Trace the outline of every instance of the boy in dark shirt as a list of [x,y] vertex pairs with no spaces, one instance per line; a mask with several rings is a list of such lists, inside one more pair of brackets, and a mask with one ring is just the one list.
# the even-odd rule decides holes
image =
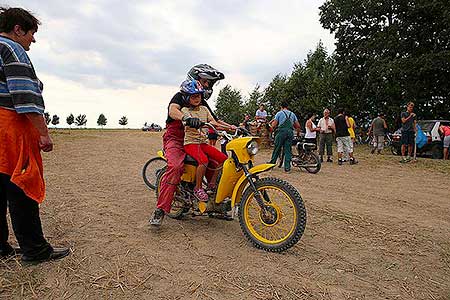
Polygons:
[[[415,143],[416,125],[416,115],[413,111],[414,107],[414,103],[410,101],[407,105],[407,111],[401,113],[401,119],[402,125],[401,132],[402,130],[401,143],[402,163],[410,161],[412,155],[413,147]],[[407,146],[408,148],[408,156],[405,157]]]
[[350,160],[350,164],[352,165],[357,163],[357,160],[353,156],[353,146],[348,129],[350,126],[348,119],[348,117],[344,115],[344,108],[340,108],[338,111],[338,116],[334,118],[334,121],[336,129],[336,137],[338,152],[338,164],[342,166],[343,160],[343,155],[344,151],[349,154]]

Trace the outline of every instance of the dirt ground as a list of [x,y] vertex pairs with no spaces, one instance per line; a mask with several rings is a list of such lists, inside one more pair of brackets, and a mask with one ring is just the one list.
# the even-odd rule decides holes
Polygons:
[[[160,230],[149,228],[148,219],[156,203],[154,193],[147,189],[141,178],[141,166],[161,147],[161,134],[127,130],[62,130],[54,132],[55,151],[44,155],[47,197],[40,210],[45,234],[52,244],[70,246],[74,254],[64,260],[33,266],[21,266],[19,257],[0,262],[0,298],[5,299],[309,299],[450,299],[450,162],[421,159],[415,164],[401,165],[393,155],[371,156],[365,145],[356,149],[360,164],[353,166],[324,163],[322,170],[316,175],[297,170],[288,175],[276,168],[266,175],[284,178],[299,190],[305,202],[308,218],[305,233],[298,244],[282,254],[268,253],[254,248],[245,239],[237,220],[231,222],[206,218],[189,219],[178,221],[166,218]],[[256,161],[267,161],[270,153],[263,150]]]

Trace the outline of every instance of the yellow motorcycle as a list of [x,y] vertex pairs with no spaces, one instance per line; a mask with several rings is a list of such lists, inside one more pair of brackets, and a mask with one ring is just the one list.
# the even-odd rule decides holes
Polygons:
[[[210,195],[207,203],[198,200],[194,194],[195,179],[197,162],[191,156],[186,156],[184,170],[181,181],[177,188],[169,217],[180,219],[192,211],[192,216],[211,215],[227,215],[231,211],[238,214],[241,228],[247,238],[255,247],[272,252],[280,252],[288,249],[296,244],[302,236],[306,225],[306,210],[302,199],[299,193],[292,185],[285,181],[274,177],[258,177],[261,173],[271,170],[276,164],[267,164],[253,165],[254,156],[258,153],[258,137],[243,136],[238,137],[240,128],[232,135],[224,131],[217,131],[212,125],[205,123],[221,136],[229,141],[226,146],[226,150],[231,154],[224,163],[218,179],[217,188]],[[161,180],[166,168],[166,166],[157,171],[156,190],[158,196]],[[165,159],[163,151],[159,151],[158,156]]]

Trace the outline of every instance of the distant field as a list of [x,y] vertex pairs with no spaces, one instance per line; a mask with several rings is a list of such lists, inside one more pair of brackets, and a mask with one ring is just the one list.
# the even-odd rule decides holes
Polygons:
[[[305,233],[299,244],[282,254],[268,253],[255,249],[245,240],[237,220],[230,222],[207,218],[189,219],[178,221],[166,218],[160,231],[149,228],[148,219],[156,203],[155,194],[144,186],[140,173],[143,164],[161,148],[161,133],[143,132],[139,130],[65,130],[52,130],[56,150],[44,155],[47,197],[41,209],[44,232],[52,244],[70,246],[74,252],[68,259],[29,267],[22,267],[16,258],[0,262],[0,299],[7,299],[318,299],[450,299],[450,161],[420,159],[414,164],[399,164],[399,158],[391,155],[370,155],[367,146],[360,146],[355,150],[360,163],[354,166],[324,163],[320,172],[314,175],[296,169],[289,175],[276,168],[267,175],[282,178],[292,183],[301,193],[309,214]],[[270,151],[263,149],[256,162],[264,162],[269,159]]]

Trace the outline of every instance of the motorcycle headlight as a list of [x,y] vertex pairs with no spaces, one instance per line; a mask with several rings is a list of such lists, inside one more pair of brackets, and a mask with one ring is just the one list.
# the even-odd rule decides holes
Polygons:
[[258,143],[256,141],[252,141],[248,144],[247,149],[248,153],[251,155],[255,155],[257,154],[259,150]]

